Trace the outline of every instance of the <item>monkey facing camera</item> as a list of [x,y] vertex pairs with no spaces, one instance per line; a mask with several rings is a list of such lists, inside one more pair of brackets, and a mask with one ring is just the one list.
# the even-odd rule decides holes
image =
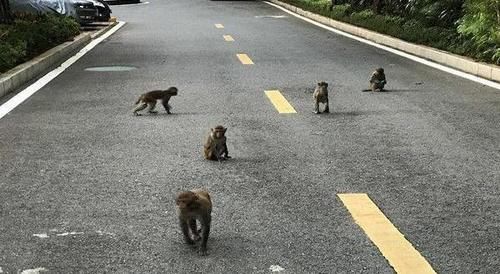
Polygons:
[[370,80],[370,90],[375,92],[376,91],[384,91],[384,88],[387,83],[385,74],[383,68],[377,68],[372,74]]
[[[204,256],[207,255],[207,243],[210,231],[211,219],[212,203],[210,195],[206,190],[200,189],[196,189],[189,191],[184,191],[178,194],[176,198],[176,204],[180,227],[182,231],[185,243],[189,245],[194,245],[201,240],[199,251],[200,255]],[[200,226],[198,230],[198,222]]]
[[212,128],[208,136],[204,145],[204,155],[205,159],[209,160],[218,161],[226,160],[232,158],[228,154],[228,150],[226,142],[227,140],[225,136],[227,129],[220,125],[219,125],[214,128]]
[[315,105],[314,113],[316,114],[320,114],[321,113],[319,110],[319,105],[320,103],[325,104],[325,108],[323,112],[325,113],[329,113],[329,109],[328,90],[328,83],[324,82],[319,82],[316,87],[313,94],[313,97]]

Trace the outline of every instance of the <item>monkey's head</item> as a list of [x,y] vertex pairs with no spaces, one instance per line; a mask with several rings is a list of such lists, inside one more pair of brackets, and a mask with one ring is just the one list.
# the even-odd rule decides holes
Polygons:
[[175,87],[170,87],[170,88],[166,90],[169,94],[171,96],[176,96],[178,93],[178,89]]
[[211,133],[213,137],[218,139],[224,137],[225,133],[227,129],[228,128],[225,128],[221,125],[219,125],[214,128],[211,128]]
[[376,71],[378,74],[384,74],[384,69],[382,68],[377,68]]
[[316,85],[319,87],[327,88],[328,87],[328,83],[326,82],[320,82]]
[[180,193],[179,193],[176,198],[176,204],[179,208],[181,210],[187,210],[196,208],[199,204],[198,203],[198,198],[196,194],[190,191],[185,191]]

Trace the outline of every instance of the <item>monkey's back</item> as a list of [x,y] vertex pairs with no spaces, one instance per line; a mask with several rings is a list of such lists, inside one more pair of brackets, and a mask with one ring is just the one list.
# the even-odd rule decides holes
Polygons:
[[210,195],[207,190],[201,189],[194,189],[190,191],[194,193],[198,196],[198,197],[201,203],[205,205],[211,210],[212,208],[212,204]]

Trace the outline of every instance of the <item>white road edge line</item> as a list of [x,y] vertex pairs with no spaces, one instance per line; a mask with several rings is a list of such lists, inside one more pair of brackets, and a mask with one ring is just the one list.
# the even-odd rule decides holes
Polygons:
[[286,9],[280,6],[270,2],[264,1],[264,2],[281,10],[305,21],[330,31],[361,42],[384,50],[406,58],[423,64],[455,75],[490,87],[500,90],[500,83],[492,81],[470,74],[424,59],[404,52],[399,50],[394,49],[356,36],[336,29],[317,22],[313,20],[300,15]]
[[73,56],[68,59],[59,66],[42,77],[34,83],[29,86],[17,94],[6,102],[0,106],[0,119],[2,118],[15,108],[26,100],[39,90],[46,85],[78,60],[91,50],[97,45],[105,39],[111,35],[123,26],[127,22],[120,21],[118,24],[98,38],[92,41]]

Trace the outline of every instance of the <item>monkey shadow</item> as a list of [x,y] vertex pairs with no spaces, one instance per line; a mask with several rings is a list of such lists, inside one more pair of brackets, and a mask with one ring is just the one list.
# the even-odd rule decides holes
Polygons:
[[[249,252],[249,246],[244,246],[240,243],[247,243],[251,240],[245,238],[241,236],[230,236],[222,238],[210,236],[208,242],[208,250],[207,248],[208,255],[205,257],[201,256],[198,252],[200,244],[200,241],[193,245],[189,245],[185,244],[182,240],[174,240],[169,244],[177,250],[179,250],[180,257],[189,262],[193,259],[198,259],[203,258],[220,260],[221,259],[238,257],[245,258]],[[168,251],[163,255],[168,256]],[[180,235],[175,235],[180,238]]]
[[384,93],[401,92],[425,92],[424,90],[418,89],[385,89],[381,91],[376,91],[374,92],[370,90],[362,90],[362,92],[367,93],[375,94],[380,93]]
[[161,117],[178,116],[188,116],[199,115],[202,113],[196,112],[173,112],[170,114],[169,114],[165,112],[159,112],[155,114],[145,113],[141,113],[141,115],[135,117]]
[[325,114],[323,113],[318,116],[322,116],[321,117],[326,119],[330,118],[347,117],[353,117],[369,115],[379,115],[387,113],[383,111],[352,111],[340,112],[332,111],[331,113]]

